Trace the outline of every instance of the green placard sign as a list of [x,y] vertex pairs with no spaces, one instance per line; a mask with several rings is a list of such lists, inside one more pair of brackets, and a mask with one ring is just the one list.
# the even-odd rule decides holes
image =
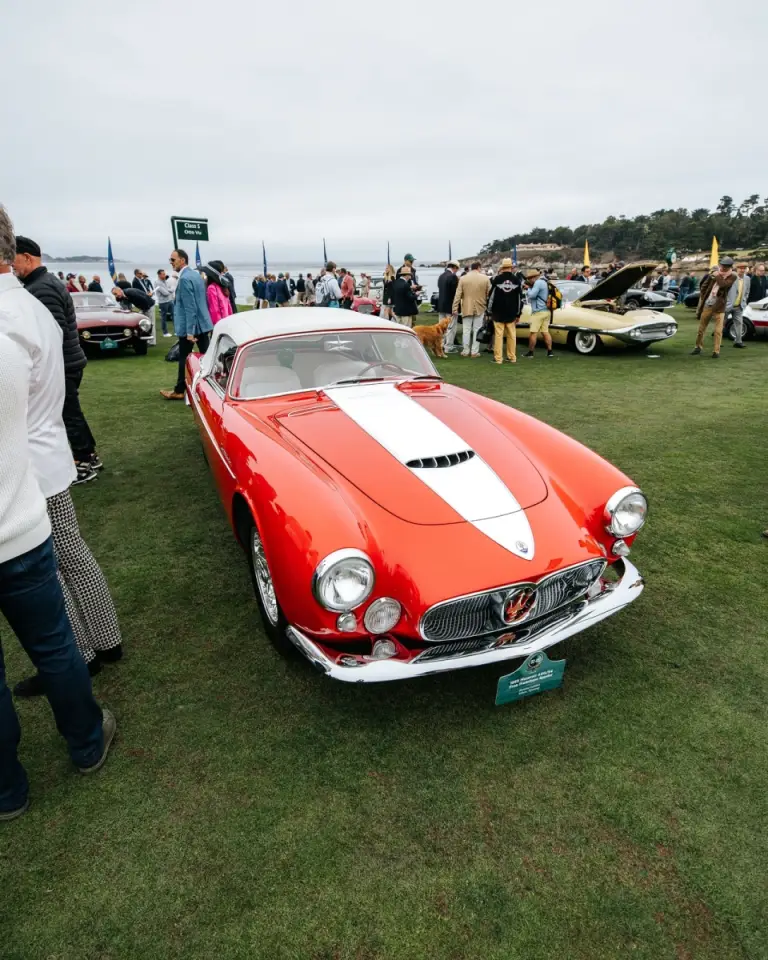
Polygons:
[[208,241],[209,237],[208,232],[208,222],[207,218],[191,218],[171,217],[175,232],[178,241],[185,240]]
[[530,655],[520,667],[511,674],[501,677],[498,682],[496,700],[497,706],[515,702],[529,696],[559,687],[562,683],[567,660],[550,661],[545,652],[541,651]]

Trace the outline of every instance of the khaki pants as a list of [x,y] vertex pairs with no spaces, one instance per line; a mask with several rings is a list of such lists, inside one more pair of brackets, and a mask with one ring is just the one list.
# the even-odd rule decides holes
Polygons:
[[705,306],[702,310],[696,340],[696,346],[700,348],[703,347],[705,333],[711,319],[714,319],[714,344],[713,351],[719,354],[721,346],[725,315],[724,312],[715,313],[715,308]]
[[504,336],[506,331],[506,349],[507,359],[512,362],[516,362],[516,328],[514,323],[509,323],[499,322],[494,320],[494,328],[495,332],[494,343],[494,359],[498,362],[502,362],[502,357]]
[[394,319],[399,323],[405,326],[412,328],[414,320],[417,319],[415,316],[399,316],[395,315]]

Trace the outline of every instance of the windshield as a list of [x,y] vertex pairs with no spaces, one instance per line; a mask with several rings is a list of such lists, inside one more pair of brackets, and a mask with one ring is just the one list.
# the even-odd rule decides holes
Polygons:
[[110,294],[96,293],[73,293],[72,298],[76,311],[99,310],[107,310],[117,307],[117,303],[114,297]]
[[591,284],[586,283],[579,281],[558,281],[557,285],[563,295],[563,299],[564,303],[570,303],[586,295],[591,290]]
[[305,390],[321,389],[341,382],[439,376],[417,338],[409,333],[376,330],[335,333],[314,333],[283,337],[258,342],[244,348],[231,391],[233,397],[252,399]]

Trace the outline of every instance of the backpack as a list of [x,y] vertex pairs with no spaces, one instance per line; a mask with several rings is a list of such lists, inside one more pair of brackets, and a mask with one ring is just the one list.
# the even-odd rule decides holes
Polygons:
[[546,302],[547,309],[552,313],[562,306],[563,298],[562,292],[558,289],[556,285],[550,281],[546,280],[548,291],[548,296]]
[[324,277],[321,282],[322,290],[322,297],[319,306],[328,307],[332,303],[339,303],[336,297],[332,295],[330,288],[330,282]]

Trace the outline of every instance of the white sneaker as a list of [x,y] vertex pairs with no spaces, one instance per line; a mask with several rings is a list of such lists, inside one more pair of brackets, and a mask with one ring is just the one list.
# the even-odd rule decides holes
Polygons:
[[461,357],[465,357],[465,358],[470,356],[469,352],[462,352],[461,355]]
[[162,334],[164,338],[169,338],[173,336],[169,333]]

